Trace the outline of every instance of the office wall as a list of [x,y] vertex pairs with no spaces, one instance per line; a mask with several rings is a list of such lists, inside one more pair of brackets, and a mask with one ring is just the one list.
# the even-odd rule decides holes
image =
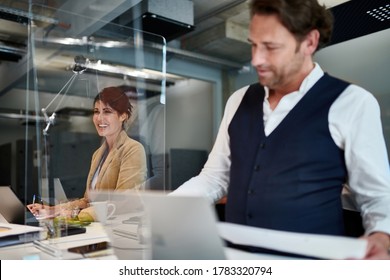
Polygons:
[[[175,74],[193,79],[207,82],[211,83],[211,88],[213,107],[213,113],[211,121],[213,125],[213,137],[216,136],[223,113],[224,104],[223,99],[223,74],[224,70],[218,64],[206,63],[200,60],[187,59],[177,56],[173,56],[168,58],[167,65],[167,72],[170,73]],[[167,88],[167,91],[169,91],[173,88]]]
[[167,188],[173,190],[186,181],[200,172],[214,143],[213,126],[214,111],[212,83],[193,79],[189,79],[175,84],[174,87],[167,88],[166,121],[166,149],[169,162],[167,175]]
[[167,89],[166,122],[166,147],[167,151],[173,148],[196,149],[210,151],[214,140],[213,131],[213,98],[212,83],[193,79],[189,79],[175,84],[175,86]]
[[25,139],[27,131],[28,136],[29,134],[29,139],[32,139],[35,132],[35,128],[30,126],[22,125],[22,122],[20,120],[6,119],[0,119],[0,132],[1,130],[0,139],[0,145],[7,144],[11,144],[11,159],[8,160],[4,158],[9,163],[11,163],[11,178],[10,183],[15,192],[17,191],[17,182],[16,178],[17,174],[17,166],[19,157],[19,152],[17,146],[16,141],[20,139]]
[[390,47],[390,29],[378,32],[358,38],[334,45],[330,46],[319,51],[315,56],[315,60],[319,62],[325,71],[327,71],[333,75],[337,76],[364,87],[375,95],[390,95],[390,81],[389,77],[390,69],[390,57],[389,53]]
[[351,40],[338,44],[330,46],[318,52],[315,57],[316,61],[320,63],[324,70],[334,75],[363,87],[372,93],[377,99],[381,108],[381,115],[383,126],[384,135],[386,140],[388,155],[390,150],[390,81],[389,77],[390,69],[390,29],[382,31]]

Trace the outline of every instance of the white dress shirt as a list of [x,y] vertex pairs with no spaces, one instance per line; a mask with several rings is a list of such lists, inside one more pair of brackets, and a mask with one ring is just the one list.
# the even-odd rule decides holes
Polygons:
[[[331,106],[328,117],[330,133],[335,143],[344,153],[348,174],[348,189],[358,209],[362,213],[364,226],[367,234],[376,231],[382,231],[390,234],[390,172],[386,146],[383,134],[380,116],[380,109],[378,103],[372,94],[357,85],[349,85],[341,94]],[[186,182],[171,195],[200,195],[208,197],[210,201],[215,202],[227,194],[229,182],[230,167],[231,163],[228,127],[248,87],[247,86],[236,91],[229,99],[226,105],[225,111],[214,146],[205,165],[200,174]],[[309,90],[325,73],[317,63],[313,70],[303,81],[298,91],[285,95],[274,110],[269,107],[268,96],[269,90],[265,87],[265,98],[263,104],[265,135],[268,136],[280,123],[289,112]]]

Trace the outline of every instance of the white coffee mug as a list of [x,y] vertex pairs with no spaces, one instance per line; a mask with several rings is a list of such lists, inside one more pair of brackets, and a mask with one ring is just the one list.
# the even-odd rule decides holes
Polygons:
[[100,223],[105,224],[106,224],[107,220],[115,213],[116,208],[115,204],[107,202],[108,201],[101,201],[97,202],[92,202],[91,204],[94,209],[97,219]]

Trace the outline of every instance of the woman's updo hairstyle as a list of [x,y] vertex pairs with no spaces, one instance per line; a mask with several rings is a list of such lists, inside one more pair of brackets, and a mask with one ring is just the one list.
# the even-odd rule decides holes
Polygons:
[[129,100],[129,99],[125,93],[124,90],[119,87],[106,87],[96,96],[94,100],[94,104],[98,101],[100,101],[108,105],[116,111],[117,111],[119,115],[121,115],[125,113],[127,116],[127,120],[131,117],[132,111],[132,106]]

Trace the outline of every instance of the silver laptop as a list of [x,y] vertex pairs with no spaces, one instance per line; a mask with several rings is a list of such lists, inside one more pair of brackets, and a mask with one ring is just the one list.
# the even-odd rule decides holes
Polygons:
[[150,225],[150,235],[151,259],[156,259],[161,260],[166,259],[183,260],[220,259],[218,260],[226,259],[224,245],[224,241],[220,238],[217,226],[217,218],[214,207],[203,197],[191,197],[171,196],[161,193],[146,193],[141,196],[145,205],[145,209],[148,214]]
[[0,213],[2,222],[14,223],[15,224],[25,224],[38,225],[38,221],[35,218],[23,203],[19,199],[13,191],[10,186],[0,186]]

